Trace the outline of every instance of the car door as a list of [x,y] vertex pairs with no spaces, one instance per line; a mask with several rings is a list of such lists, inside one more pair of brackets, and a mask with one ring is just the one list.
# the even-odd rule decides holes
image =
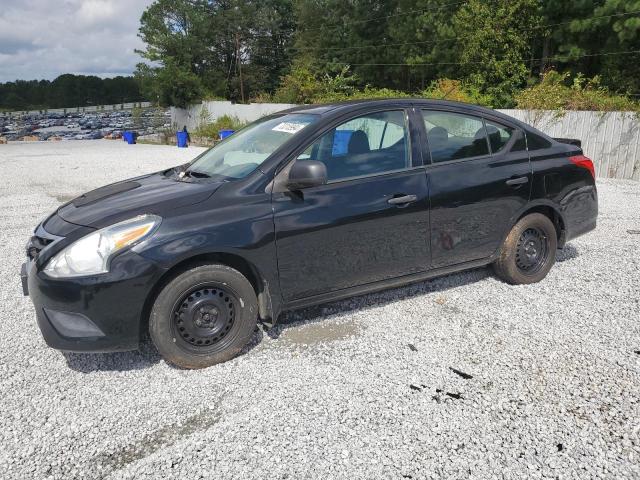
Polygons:
[[[294,157],[296,161],[309,159],[323,162],[327,168],[328,184],[295,191],[277,187],[285,183],[276,180],[272,196],[280,283],[285,301],[291,301],[427,270],[429,266],[429,219],[427,183],[418,142],[412,147],[411,137],[420,135],[416,129],[411,136],[408,112],[402,108],[364,114],[341,122],[318,137]],[[287,175],[287,168],[279,176]]]
[[524,134],[520,129],[501,120],[486,118],[465,111],[423,109],[421,113],[431,161],[427,169],[430,191],[432,268],[439,268],[489,257],[495,252],[510,227],[514,215],[528,203],[530,195],[531,169]]

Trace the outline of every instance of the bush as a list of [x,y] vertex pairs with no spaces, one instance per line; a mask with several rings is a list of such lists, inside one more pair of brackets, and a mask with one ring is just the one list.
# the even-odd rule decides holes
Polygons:
[[302,104],[319,103],[329,98],[349,98],[356,90],[357,77],[349,74],[349,67],[343,68],[337,75],[333,76],[326,74],[320,77],[315,76],[308,64],[298,64],[293,67],[292,71],[281,79],[281,84],[273,96],[274,101],[280,103],[289,103]]
[[234,116],[225,115],[218,118],[214,122],[202,123],[193,133],[194,136],[198,137],[219,138],[219,130],[238,130],[247,125],[247,122],[242,122],[239,118]]
[[613,94],[600,84],[599,75],[587,80],[582,74],[577,74],[571,83],[569,73],[561,74],[556,71],[552,70],[545,74],[540,83],[521,92],[516,95],[517,108],[533,110],[554,110],[562,112],[569,110],[608,111],[629,111],[640,112],[640,104],[623,95]]
[[273,103],[275,102],[273,94],[266,92],[259,92],[254,96],[250,99],[250,103]]
[[306,65],[298,65],[287,75],[281,79],[281,85],[273,96],[263,94],[259,96],[259,101],[271,101],[283,103],[307,104],[314,103],[330,103],[343,101],[356,100],[398,98],[407,98],[418,96],[429,98],[451,100],[488,106],[492,106],[493,102],[490,96],[481,94],[478,89],[457,80],[443,79],[435,81],[425,90],[416,94],[411,94],[398,90],[368,86],[363,89],[357,89],[358,77],[350,74],[347,66],[334,77],[327,74],[319,77],[314,75],[310,67]]
[[494,103],[493,99],[488,95],[483,94],[476,88],[470,85],[463,84],[461,81],[444,78],[435,81],[426,89],[421,92],[421,96],[426,98],[450,100],[492,107]]
[[342,92],[327,92],[314,98],[314,103],[329,103],[353,100],[382,99],[389,98],[407,98],[412,96],[408,94],[397,90],[385,88],[381,89],[367,86],[362,90],[354,90],[348,93]]

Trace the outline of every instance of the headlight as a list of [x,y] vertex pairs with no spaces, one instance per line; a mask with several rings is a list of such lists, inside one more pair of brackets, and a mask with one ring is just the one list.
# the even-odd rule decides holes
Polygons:
[[160,223],[161,218],[154,215],[143,215],[115,224],[92,233],[76,241],[54,256],[48,263],[44,270],[48,276],[59,278],[92,275],[108,272],[108,264],[110,257],[117,252],[142,240],[152,234]]

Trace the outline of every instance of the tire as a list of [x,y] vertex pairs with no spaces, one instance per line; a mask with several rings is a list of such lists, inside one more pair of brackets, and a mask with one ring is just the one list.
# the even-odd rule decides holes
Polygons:
[[529,284],[538,282],[544,279],[555,262],[557,250],[557,232],[555,226],[547,216],[537,213],[532,213],[520,219],[512,229],[501,247],[498,258],[493,265],[494,270],[498,277],[511,284]]
[[152,341],[161,355],[166,361],[183,368],[192,369],[205,368],[234,358],[250,340],[257,323],[257,299],[252,285],[240,272],[227,266],[214,264],[194,267],[178,275],[166,284],[157,297],[150,313],[149,330]]

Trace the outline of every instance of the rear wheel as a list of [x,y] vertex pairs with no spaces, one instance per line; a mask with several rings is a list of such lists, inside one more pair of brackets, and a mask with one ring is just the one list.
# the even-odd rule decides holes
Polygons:
[[150,315],[149,329],[152,340],[161,355],[169,362],[184,368],[202,368],[226,361],[236,356],[250,339],[257,323],[257,299],[253,288],[248,280],[238,271],[223,265],[203,265],[191,269],[175,277],[162,289],[155,302]]
[[526,284],[538,282],[544,279],[555,262],[557,247],[557,233],[555,227],[549,218],[542,214],[534,213],[521,218],[512,229],[501,248],[499,256],[493,265],[495,273],[502,279],[511,284]]

